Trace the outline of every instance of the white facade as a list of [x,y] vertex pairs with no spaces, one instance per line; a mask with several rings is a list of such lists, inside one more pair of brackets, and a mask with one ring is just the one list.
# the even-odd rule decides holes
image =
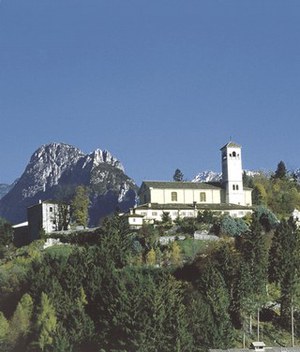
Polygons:
[[189,204],[198,203],[221,204],[221,188],[210,185],[204,183],[184,182],[167,182],[151,181],[149,182],[143,182],[139,192],[140,200],[141,204],[149,203],[166,204]]
[[42,205],[42,227],[45,231],[46,233],[50,233],[58,230],[59,214],[58,208],[58,204],[54,203],[47,203],[43,202]]
[[127,215],[129,226],[132,229],[138,229],[142,227],[144,220],[143,222],[144,217],[143,215],[136,213],[138,214],[133,213],[133,211],[130,211],[132,212],[128,215]]
[[[33,206],[32,206],[27,209],[27,214],[29,225],[29,236],[31,241],[40,238],[41,231],[46,231],[44,232],[48,234],[54,231],[60,230],[62,219],[60,219],[59,209],[59,205],[55,202],[47,201],[40,202]],[[66,211],[69,213],[69,209]],[[69,214],[66,214],[68,218]]]
[[215,206],[211,206],[207,204],[203,206],[199,204],[193,205],[177,204],[177,206],[170,204],[164,204],[166,205],[149,203],[138,206],[134,209],[134,213],[138,216],[142,216],[143,218],[140,227],[141,227],[143,223],[149,223],[160,222],[162,219],[163,213],[168,213],[168,214],[173,222],[178,218],[193,218],[197,217],[198,213],[206,210],[214,212],[220,215],[224,215],[226,214],[236,218],[244,217],[245,215],[253,213],[249,207],[231,205],[221,204],[216,204]]
[[167,212],[173,221],[177,218],[190,217],[196,217],[199,211],[209,210],[221,214],[228,214],[234,217],[242,217],[252,212],[252,189],[243,187],[243,178],[241,146],[233,142],[229,142],[225,146],[221,148],[222,158],[222,182],[203,183],[199,182],[176,182],[144,181],[139,191],[140,205],[134,209],[134,214],[143,216],[143,222],[150,222],[161,221],[163,213]]
[[241,147],[233,142],[230,142],[221,148],[222,156],[222,184],[225,190],[225,203],[233,204],[246,205],[249,203],[249,199],[245,197],[243,185],[243,171],[242,166]]
[[70,207],[66,205],[66,210],[65,214],[59,211],[59,206],[56,202],[46,201],[38,201],[40,202],[28,208],[27,209],[27,217],[28,221],[24,223],[15,225],[14,227],[14,240],[15,244],[19,246],[30,243],[32,241],[40,238],[42,232],[49,234],[55,231],[61,230],[68,225],[69,218],[70,212]]
[[163,207],[156,204],[149,203],[145,205],[139,206],[134,209],[136,215],[143,216],[142,221],[150,223],[155,221],[158,222],[162,220],[163,213],[168,213],[172,221],[176,220],[177,218],[192,217],[196,217],[198,213],[197,208],[189,207],[182,205],[178,208],[171,205],[167,205]]

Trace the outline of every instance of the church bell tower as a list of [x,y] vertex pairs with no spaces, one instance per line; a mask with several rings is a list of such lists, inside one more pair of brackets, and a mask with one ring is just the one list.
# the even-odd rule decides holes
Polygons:
[[237,144],[231,141],[221,148],[222,162],[222,185],[224,189],[225,195],[224,199],[225,203],[232,204],[245,205],[245,201],[243,185],[243,172],[242,168],[241,147]]

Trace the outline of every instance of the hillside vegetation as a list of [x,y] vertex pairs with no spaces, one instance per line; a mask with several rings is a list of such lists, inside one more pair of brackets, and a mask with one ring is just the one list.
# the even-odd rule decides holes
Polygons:
[[[207,212],[200,213],[196,219],[179,219],[172,225],[166,213],[160,224],[146,225],[137,231],[130,230],[124,218],[116,215],[105,219],[101,227],[92,232],[76,232],[66,235],[56,234],[63,244],[43,249],[44,240],[35,241],[31,245],[17,249],[10,244],[11,228],[5,221],[0,222],[1,241],[0,246],[0,351],[60,351],[135,352],[205,351],[210,348],[242,347],[244,342],[248,345],[259,336],[269,345],[286,346],[291,344],[291,316],[295,320],[295,345],[300,341],[299,291],[300,257],[300,232],[293,219],[283,216],[288,214],[288,205],[284,210],[277,205],[280,212],[268,209],[270,199],[276,199],[271,190],[282,186],[278,192],[286,196],[293,184],[298,197],[298,186],[294,181],[285,176],[269,178],[264,187],[268,191],[265,198],[259,197],[260,204],[250,218],[236,219]],[[217,241],[206,241],[194,240],[192,235],[196,230],[219,236]],[[165,244],[160,243],[160,235],[171,234],[175,240]],[[251,180],[255,188],[264,185],[265,179],[261,176]]]

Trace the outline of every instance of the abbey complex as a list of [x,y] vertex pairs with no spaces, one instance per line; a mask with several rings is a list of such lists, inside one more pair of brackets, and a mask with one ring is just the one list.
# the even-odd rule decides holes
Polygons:
[[141,186],[139,192],[140,205],[130,210],[129,220],[130,226],[138,228],[145,222],[152,222],[161,220],[163,213],[168,213],[172,220],[174,220],[179,217],[196,217],[199,211],[208,210],[222,214],[228,214],[234,217],[243,217],[247,214],[252,212],[252,199],[251,197],[252,189],[243,186],[243,176],[241,146],[231,141],[221,148],[222,172],[222,180],[219,182],[190,182],[144,181]]
[[[189,218],[197,217],[198,213],[207,210],[220,214],[227,214],[236,218],[241,218],[252,212],[252,199],[251,197],[252,189],[248,188],[243,185],[243,176],[241,146],[231,141],[221,148],[222,172],[222,178],[220,182],[193,182],[175,181],[171,182],[165,181],[144,181],[141,186],[138,192],[139,200],[138,204],[131,208],[127,214],[129,224],[132,229],[138,229],[145,223],[150,223],[161,222],[163,214],[167,214],[173,222],[177,218]],[[52,201],[44,200],[27,208],[27,221],[14,225],[15,239],[20,238],[20,244],[30,242],[39,237],[39,234],[42,228],[48,233],[60,230],[60,226],[58,204]]]
[[[140,198],[138,204],[132,203],[125,208],[105,206],[111,213],[98,226],[88,225],[88,207],[91,200],[82,185],[76,187],[73,202],[61,203],[44,199],[27,207],[27,221],[13,226],[15,247],[10,247],[9,237],[11,232],[7,232],[7,243],[0,244],[0,279],[0,351],[14,352],[53,351],[94,351],[225,352],[298,352],[300,343],[299,326],[299,278],[300,228],[290,215],[296,209],[300,209],[300,186],[282,166],[270,177],[260,175],[252,181],[243,176],[241,146],[231,141],[221,148],[222,177],[216,182],[184,182],[180,176],[173,182],[143,181],[140,188],[127,189]],[[81,161],[89,161],[96,175],[100,176],[113,171],[113,175],[124,175],[119,163],[116,171],[111,158],[99,158],[102,154],[96,153],[93,158],[79,155],[75,165],[80,169]],[[68,146],[51,146],[51,155],[60,155],[62,161],[66,161],[70,151],[79,154]],[[48,340],[45,348],[44,330],[41,326],[46,310],[49,317],[44,323],[47,328]],[[43,176],[45,169],[53,171],[52,165],[46,162],[39,170]],[[48,320],[55,323],[49,331]],[[105,183],[99,176],[97,185]],[[258,188],[264,190],[258,198]]]

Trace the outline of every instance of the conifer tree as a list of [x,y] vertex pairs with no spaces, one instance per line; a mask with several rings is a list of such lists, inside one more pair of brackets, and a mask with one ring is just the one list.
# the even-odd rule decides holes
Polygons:
[[107,254],[111,261],[112,259],[116,267],[121,268],[127,264],[130,260],[132,255],[133,247],[133,235],[125,218],[119,216],[116,214],[110,218],[106,218],[103,224],[102,229],[103,234],[101,237],[101,244],[102,248]]
[[9,330],[9,323],[7,319],[6,319],[4,315],[0,310],[0,349],[4,351],[5,350],[1,348],[4,347],[7,341],[7,337]]
[[52,344],[56,329],[57,325],[57,319],[55,309],[48,297],[43,291],[41,297],[41,301],[37,316],[36,322],[37,334],[38,334],[37,339],[38,345],[43,352],[46,348],[46,347]]
[[161,219],[162,224],[166,225],[170,225],[172,222],[171,216],[170,216],[169,212],[163,212],[161,217],[162,221]]
[[213,262],[209,259],[201,271],[201,276],[197,282],[200,292],[206,295],[207,302],[211,309],[211,313],[213,318],[213,324],[212,322],[213,330],[209,333],[211,340],[211,346],[218,348],[228,348],[232,342],[233,335],[232,334],[233,330],[229,314],[230,302],[230,297],[223,278]]
[[256,315],[259,312],[266,300],[268,257],[266,235],[257,213],[252,214],[252,223],[249,231],[245,232],[237,242],[237,247],[240,251],[241,255],[240,272],[239,271],[240,280],[237,284],[236,298],[237,302],[236,303],[240,310],[240,314],[243,322],[245,322],[247,313],[249,316],[249,320],[250,332],[252,329],[252,316]]
[[284,162],[282,161],[280,161],[277,166],[277,168],[275,172],[274,178],[277,179],[282,179],[286,178],[287,174],[287,170]]
[[250,230],[244,233],[242,237],[242,245],[241,252],[243,260],[249,265],[249,267],[252,283],[253,292],[255,292],[260,301],[265,300],[267,279],[268,257],[266,237],[264,229],[260,221],[258,214],[254,213],[252,217],[252,221],[251,225]]
[[181,251],[180,247],[176,241],[174,241],[171,246],[170,259],[171,263],[176,266],[180,265],[181,263]]
[[0,247],[2,246],[6,246],[12,243],[13,233],[12,225],[8,223],[5,219],[1,218],[0,219]]
[[255,297],[256,293],[253,291],[252,284],[251,274],[250,269],[250,264],[243,260],[241,260],[238,267],[237,271],[236,282],[236,286],[234,292],[234,307],[235,311],[238,315],[237,317],[241,321],[235,323],[240,325],[246,333],[246,327],[249,321],[249,333],[252,334],[252,315],[255,310]]
[[180,169],[176,169],[174,174],[173,176],[173,180],[177,182],[182,182],[183,180],[184,175],[183,174]]
[[9,339],[12,344],[23,344],[24,340],[29,333],[31,328],[31,323],[33,312],[33,300],[29,294],[25,294],[21,299],[17,306],[12,318],[10,322],[10,328]]
[[151,265],[155,265],[156,261],[156,254],[154,249],[152,247],[149,252],[146,255],[146,264]]
[[300,232],[292,218],[288,220],[282,219],[275,232],[272,242],[270,250],[269,275],[270,281],[279,284],[281,297],[280,301],[281,305],[281,322],[284,326],[288,326],[290,323],[290,316],[292,303],[293,301],[299,293],[298,281],[300,276]]

